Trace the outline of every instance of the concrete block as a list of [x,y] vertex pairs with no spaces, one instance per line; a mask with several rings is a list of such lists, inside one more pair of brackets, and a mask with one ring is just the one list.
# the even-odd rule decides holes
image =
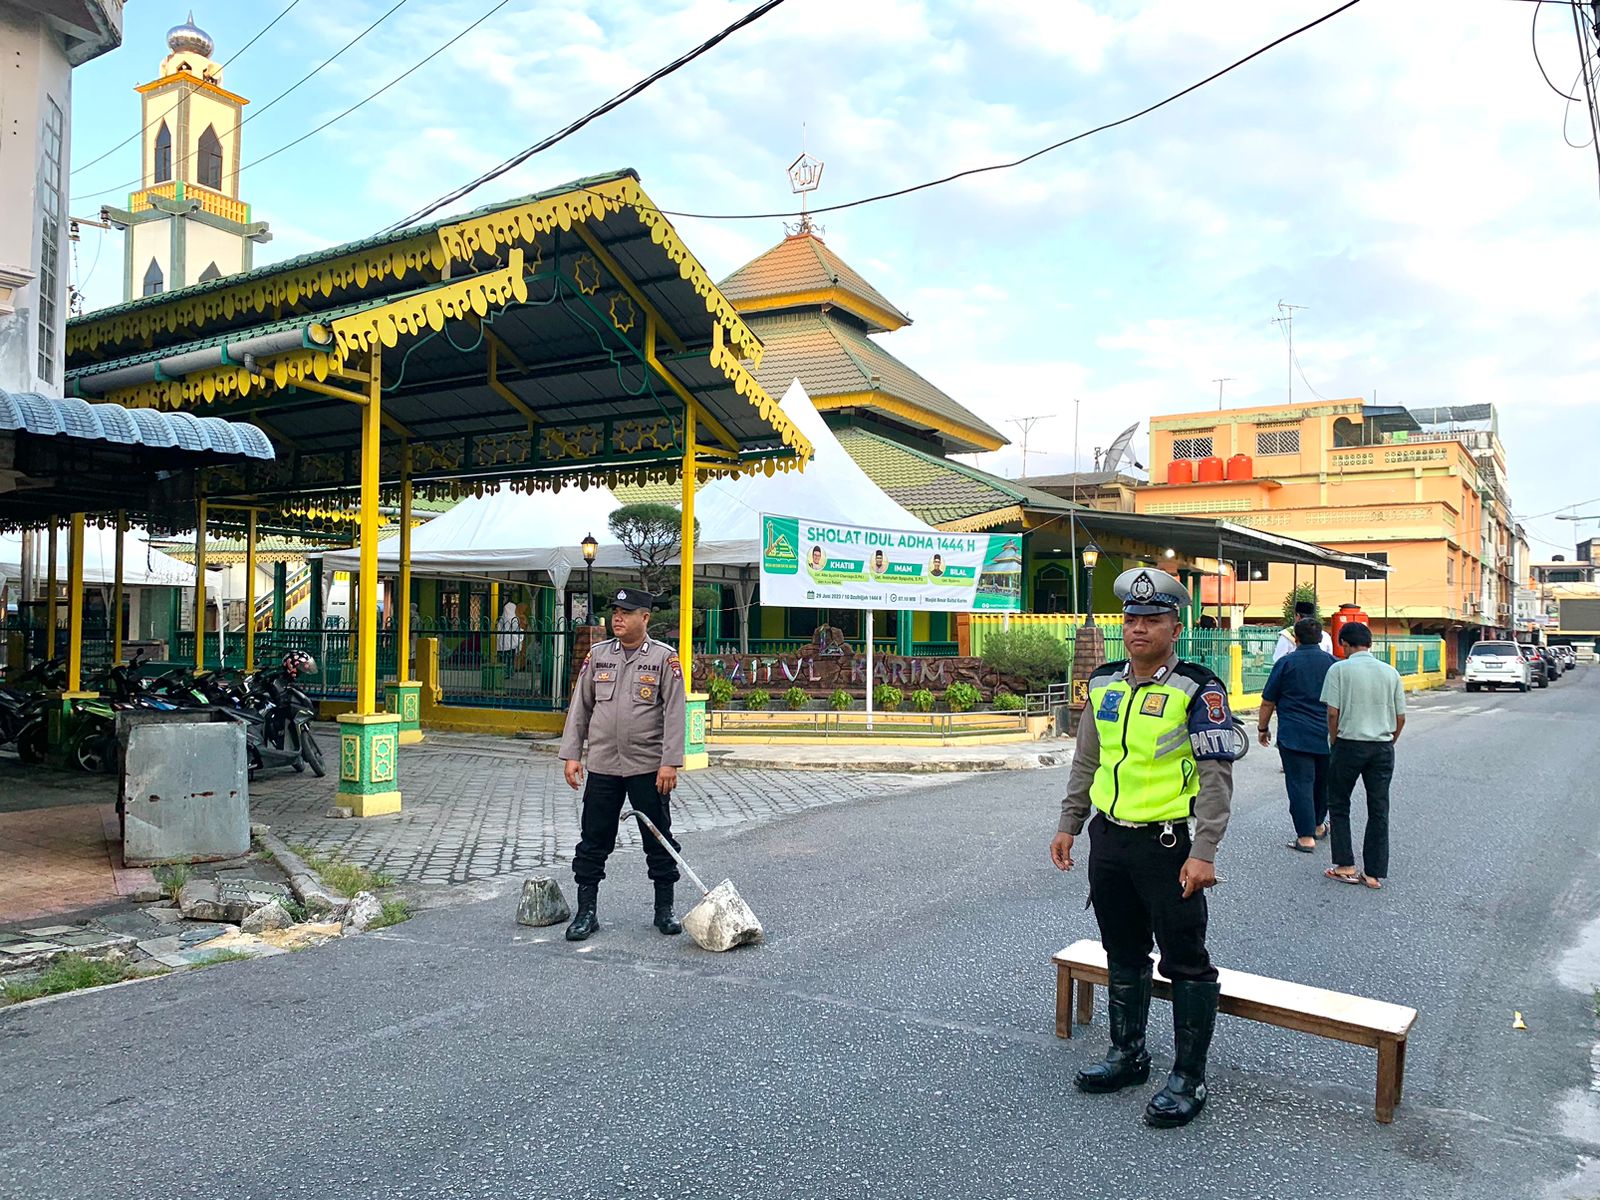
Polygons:
[[245,917],[241,923],[242,932],[250,934],[258,934],[269,931],[283,929],[294,923],[289,913],[279,901],[275,900],[258,908]]
[[382,904],[371,892],[360,892],[351,898],[341,923],[341,928],[344,933],[363,932],[382,915]]
[[249,851],[249,803],[243,726],[232,722],[190,720],[132,724],[126,731],[126,752],[121,789],[124,811],[123,863],[130,867],[163,862],[227,859]]
[[353,819],[354,815],[354,809],[350,806],[335,805],[330,807],[325,811],[324,816],[327,819]]
[[203,879],[192,879],[183,884],[176,900],[185,919],[205,921],[225,921],[229,919],[219,894],[219,885],[215,880]]
[[516,917],[517,923],[541,928],[570,920],[571,912],[559,885],[550,877],[539,876],[525,880],[518,906]]
[[697,944],[708,951],[723,952],[740,945],[759,943],[765,935],[759,920],[735,889],[731,881],[726,879],[709,891],[703,899],[683,916],[682,921],[685,930]]

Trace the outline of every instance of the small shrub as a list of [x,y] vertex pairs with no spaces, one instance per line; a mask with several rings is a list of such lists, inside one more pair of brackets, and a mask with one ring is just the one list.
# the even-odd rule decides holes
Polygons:
[[766,689],[756,688],[747,693],[744,699],[745,709],[752,711],[757,711],[765,709],[770,701],[770,694]]
[[920,713],[928,713],[932,711],[935,701],[935,697],[931,690],[924,688],[912,690],[908,698],[913,711]]
[[783,693],[783,700],[790,711],[798,711],[804,709],[810,700],[806,692],[797,686],[793,686]]
[[206,967],[228,962],[247,961],[254,956],[239,950],[224,949],[208,953],[202,957],[195,960],[194,965],[198,967]]
[[836,689],[831,694],[828,702],[831,709],[835,711],[845,711],[851,708],[853,701],[851,696],[845,689]]
[[945,701],[951,712],[962,712],[970,710],[981,700],[981,693],[974,685],[958,680],[947,687],[944,694]]
[[131,978],[140,973],[120,959],[92,960],[76,954],[68,954],[56,960],[33,978],[0,983],[0,999],[7,1003],[15,1003],[84,988],[101,986]]
[[405,900],[397,899],[381,901],[381,915],[366,928],[370,930],[398,924],[407,920],[413,915],[409,905]]
[[168,896],[175,899],[183,886],[191,877],[190,866],[185,863],[177,863],[155,868],[152,874]]
[[888,684],[877,684],[873,691],[874,706],[885,712],[892,712],[898,710],[903,700],[903,693],[901,689]]
[[394,884],[394,878],[384,873],[374,872],[350,863],[335,855],[320,855],[303,845],[295,845],[290,848],[319,876],[327,887],[338,895],[349,898],[363,891],[373,891]]
[[994,710],[1004,712],[1022,711],[1027,706],[1024,698],[1008,691],[1000,690],[994,697],[992,702]]
[[1067,642],[1042,629],[1030,627],[1017,627],[992,633],[986,638],[980,657],[989,669],[1002,675],[1022,679],[1030,689],[1041,690],[1049,684],[1065,678],[1071,662],[1071,650]]
[[725,708],[732,699],[734,692],[733,684],[724,676],[716,675],[711,678],[706,685],[706,690],[709,708]]

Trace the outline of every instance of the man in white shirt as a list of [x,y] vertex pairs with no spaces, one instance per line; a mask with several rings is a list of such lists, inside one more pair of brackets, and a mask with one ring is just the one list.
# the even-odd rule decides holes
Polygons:
[[[1294,634],[1293,625],[1281,631],[1275,645],[1272,660],[1275,663],[1295,650],[1297,644]],[[1315,617],[1315,603],[1307,601],[1297,601],[1294,609],[1296,621],[1309,617]],[[1320,648],[1329,654],[1333,654],[1333,643],[1325,628],[1320,637]]]

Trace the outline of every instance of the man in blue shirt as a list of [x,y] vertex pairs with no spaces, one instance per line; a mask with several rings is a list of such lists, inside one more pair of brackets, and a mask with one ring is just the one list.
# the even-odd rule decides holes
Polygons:
[[1278,744],[1296,837],[1287,847],[1303,853],[1313,853],[1317,838],[1327,835],[1328,794],[1327,785],[1330,759],[1327,708],[1321,699],[1324,681],[1336,659],[1319,645],[1324,637],[1320,621],[1306,616],[1293,625],[1297,649],[1275,662],[1263,692],[1258,721],[1258,736],[1262,747],[1271,745],[1270,722],[1275,711],[1278,717]]

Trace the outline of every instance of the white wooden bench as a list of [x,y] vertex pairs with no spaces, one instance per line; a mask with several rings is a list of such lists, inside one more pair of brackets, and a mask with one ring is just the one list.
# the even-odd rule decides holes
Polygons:
[[[1222,968],[1219,972],[1221,988],[1219,1012],[1358,1045],[1376,1047],[1378,1058],[1375,1115],[1378,1123],[1390,1124],[1402,1094],[1407,1038],[1419,1014],[1413,1008]],[[1092,1020],[1094,986],[1108,983],[1107,956],[1100,942],[1087,939],[1076,942],[1051,956],[1057,969],[1056,1036],[1071,1039],[1073,1023],[1088,1025]],[[1151,989],[1154,995],[1170,1000],[1170,981],[1156,971]],[[1074,985],[1076,1009],[1073,1013]]]

